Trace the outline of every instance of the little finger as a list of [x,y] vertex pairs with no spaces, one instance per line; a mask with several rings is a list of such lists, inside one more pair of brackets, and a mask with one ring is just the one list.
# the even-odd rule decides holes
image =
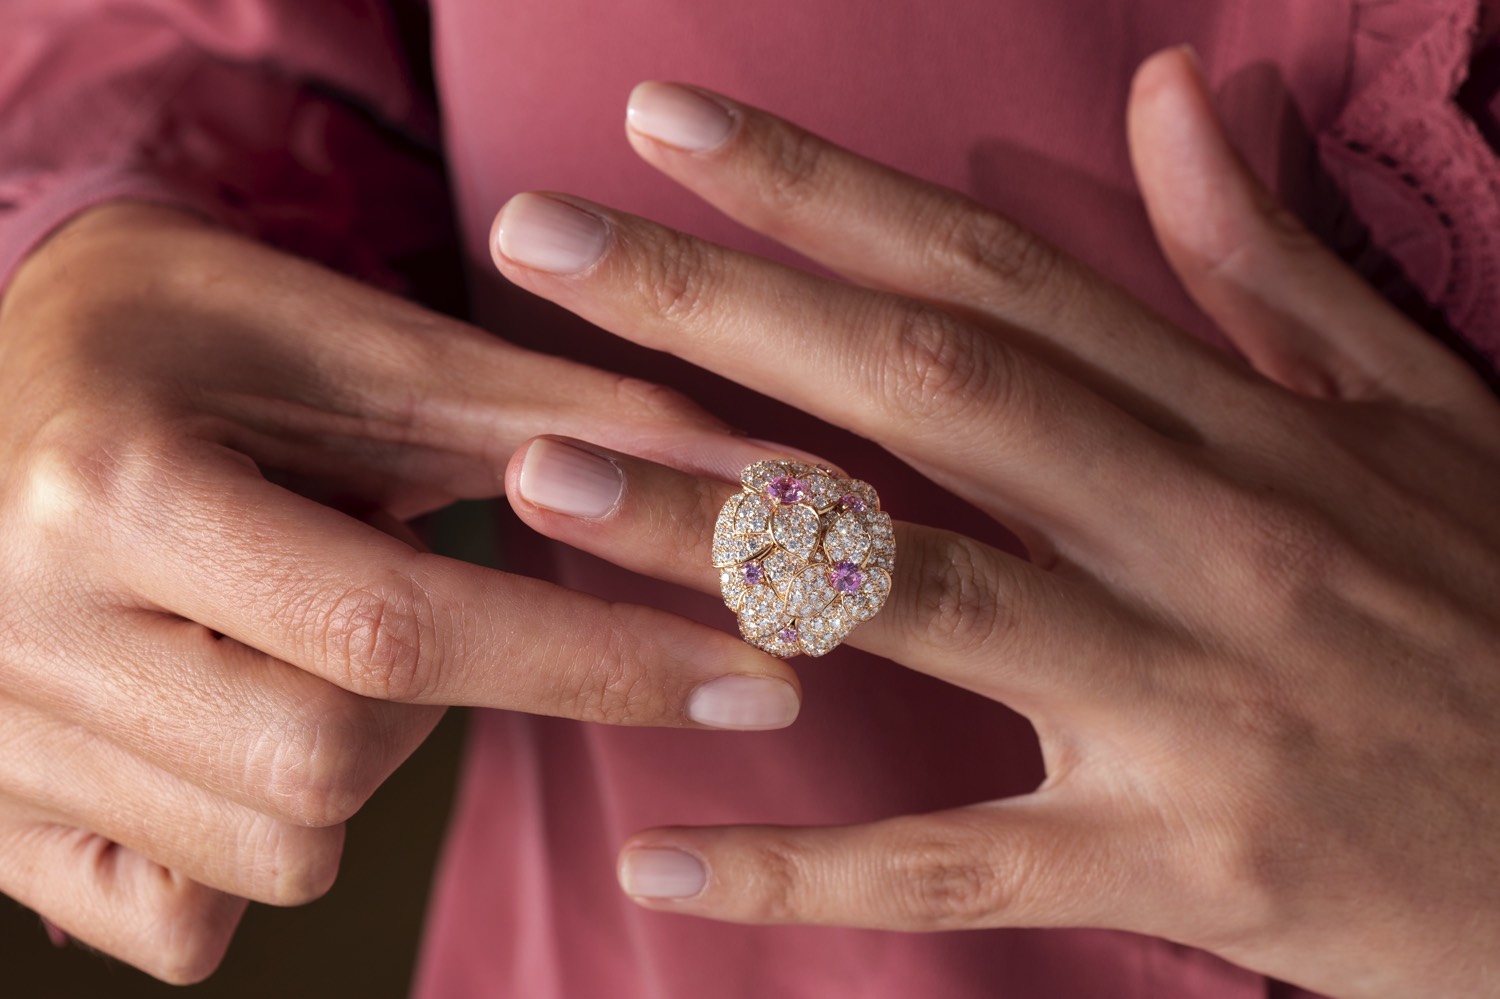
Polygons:
[[0,701],[12,745],[0,773],[0,796],[32,810],[43,819],[96,832],[198,882],[239,896],[278,905],[295,905],[311,901],[327,891],[337,873],[344,832],[342,825],[317,829],[283,822],[198,788],[77,727],[63,723],[14,701]]
[[127,848],[84,830],[27,817],[0,807],[0,892],[35,910],[68,935],[172,984],[192,984],[207,978],[220,963],[248,902],[198,884]]
[[779,827],[661,828],[637,834],[623,847],[617,867],[623,891],[648,908],[750,924],[804,924],[923,931],[1023,926],[1036,927],[1083,926],[1129,928],[1141,888],[1138,867],[1130,862],[1131,836],[1040,803],[1032,797],[846,827]]

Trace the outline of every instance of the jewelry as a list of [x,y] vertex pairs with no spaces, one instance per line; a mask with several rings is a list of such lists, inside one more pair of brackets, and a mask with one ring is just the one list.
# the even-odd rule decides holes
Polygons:
[[712,548],[712,564],[720,569],[720,586],[726,604],[737,613],[741,635],[749,643],[784,659],[798,654],[820,657],[839,645],[855,626],[877,614],[889,595],[896,552],[891,517],[880,509],[878,494],[867,482],[842,478],[830,469],[786,461],[760,461],[745,468],[740,475],[744,489],[727,500],[715,525]]

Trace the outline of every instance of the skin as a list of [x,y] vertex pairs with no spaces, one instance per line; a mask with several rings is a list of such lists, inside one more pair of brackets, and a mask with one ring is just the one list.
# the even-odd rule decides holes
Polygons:
[[[497,265],[509,279],[620,335],[678,355],[880,442],[920,474],[963,497],[1026,539],[1030,562],[921,523],[898,524],[898,569],[889,605],[848,642],[1008,704],[1035,723],[1049,776],[1033,795],[843,828],[666,828],[639,833],[621,851],[624,884],[637,849],[681,851],[704,865],[705,885],[687,898],[636,898],[660,910],[747,923],[805,923],[921,930],[1016,926],[1103,926],[1167,937],[1335,997],[1500,996],[1500,766],[1500,625],[1493,607],[1500,584],[1500,404],[1473,373],[1381,300],[1274,203],[1227,144],[1190,56],[1176,51],[1155,56],[1138,73],[1128,126],[1137,175],[1163,251],[1187,288],[1244,359],[1208,350],[1081,266],[969,200],[865,161],[757,110],[719,99],[734,119],[726,141],[696,153],[630,133],[641,157],[717,208],[850,279],[843,284],[700,242],[644,220],[591,205],[608,232],[601,257],[573,274],[527,269],[497,250]],[[647,574],[716,592],[708,549],[715,514],[735,485],[597,448],[624,468],[628,487],[609,516],[578,520],[514,496],[520,515],[539,531]],[[510,466],[513,484],[528,461],[529,447]]]
[[500,496],[506,462],[519,443],[544,429],[611,436],[611,445],[713,475],[764,453],[682,398],[655,386],[533,353],[165,208],[121,203],[82,215],[28,260],[0,304],[0,396],[7,400],[0,457],[0,889],[75,937],[173,983],[200,980],[216,967],[248,899],[289,906],[323,894],[337,874],[344,823],[429,732],[447,704],[485,705],[620,724],[690,726],[694,692],[718,677],[759,678],[796,707],[792,669],[724,634],[661,611],[622,605],[426,553],[400,522],[458,498]]

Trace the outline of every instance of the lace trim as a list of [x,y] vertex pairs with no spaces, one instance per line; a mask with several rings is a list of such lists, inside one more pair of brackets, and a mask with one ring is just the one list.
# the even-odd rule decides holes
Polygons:
[[[1479,19],[1477,0],[1444,0],[1426,5],[1434,12],[1421,31],[1362,88],[1319,139],[1324,162],[1368,227],[1370,238],[1397,262],[1425,300],[1493,366],[1500,360],[1500,294],[1496,286],[1500,270],[1495,232],[1500,231],[1500,160],[1452,99],[1467,76]],[[1379,285],[1389,285],[1393,277],[1389,274],[1366,274]]]

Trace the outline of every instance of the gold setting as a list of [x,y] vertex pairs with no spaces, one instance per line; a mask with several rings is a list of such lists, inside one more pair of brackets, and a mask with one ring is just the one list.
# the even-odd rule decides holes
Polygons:
[[729,498],[719,514],[713,537],[712,564],[720,570],[720,586],[726,605],[737,614],[741,634],[748,643],[784,659],[799,654],[820,657],[839,645],[854,627],[878,613],[889,595],[896,552],[891,517],[880,509],[879,497],[868,483],[844,477],[827,468],[788,461],[760,461],[741,472],[742,491]]

